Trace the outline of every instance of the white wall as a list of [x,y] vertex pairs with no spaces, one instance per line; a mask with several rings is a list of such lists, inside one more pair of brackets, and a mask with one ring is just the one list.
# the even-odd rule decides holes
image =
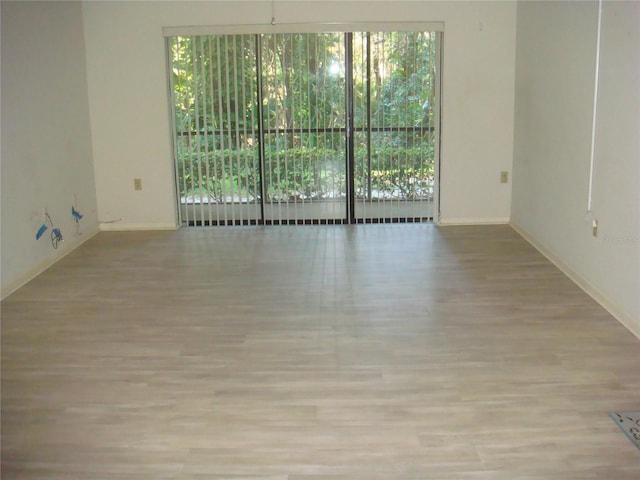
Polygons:
[[[1,140],[2,292],[3,297],[30,279],[97,231],[96,203],[90,132],[81,4],[76,2],[3,2],[1,6],[2,136]],[[56,251],[52,248],[48,230],[40,240],[35,239],[36,232],[45,220],[42,212],[45,207],[65,238]],[[71,208],[76,198],[78,207],[84,217],[81,221],[81,235],[77,235]]]
[[[591,214],[587,214],[596,60],[598,6],[597,2],[522,2],[518,4],[517,19],[515,135],[512,222],[514,226],[640,338],[640,61],[640,2],[606,2],[603,8],[600,68],[596,122],[595,163]],[[599,222],[598,237],[592,235],[591,218]]]
[[[176,226],[173,162],[171,156],[168,95],[165,48],[161,32],[163,26],[172,26],[269,23],[271,18],[270,2],[91,2],[84,3],[84,26],[86,42],[88,80],[99,217],[105,228],[171,228]],[[500,171],[512,169],[515,44],[515,2],[345,2],[280,1],[275,4],[278,23],[307,22],[332,22],[444,21],[443,116],[442,140],[441,207],[443,223],[507,222],[510,216],[511,185],[499,184]],[[133,177],[142,177],[143,191],[133,190]]]

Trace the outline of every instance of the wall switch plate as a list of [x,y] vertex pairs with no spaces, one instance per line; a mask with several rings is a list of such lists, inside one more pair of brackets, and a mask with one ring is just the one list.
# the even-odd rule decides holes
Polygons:
[[137,190],[142,190],[142,183],[141,178],[134,178],[134,189]]
[[595,237],[599,236],[598,235],[598,224],[597,220],[594,219],[592,222],[592,235]]
[[500,175],[500,182],[504,184],[507,183],[508,183],[508,171],[502,171]]

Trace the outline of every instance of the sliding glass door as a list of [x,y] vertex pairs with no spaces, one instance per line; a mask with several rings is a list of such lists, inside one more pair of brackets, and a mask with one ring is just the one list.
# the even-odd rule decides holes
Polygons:
[[353,34],[354,118],[354,217],[357,222],[419,221],[434,218],[436,214],[436,170],[439,104],[436,92],[438,69],[437,53],[438,49],[437,34],[428,32],[370,32]]
[[304,33],[300,34],[270,34],[259,37],[261,47],[262,141],[264,157],[264,220],[268,223],[286,223],[343,222],[346,218],[345,200],[347,193],[345,151],[346,142],[345,61],[344,35],[340,33]]
[[182,223],[196,225],[286,224],[293,223],[372,223],[432,220],[437,213],[437,198],[439,34],[425,32],[349,33],[314,33],[170,37],[168,44],[171,61],[171,88],[174,108],[176,177]]
[[261,211],[259,133],[257,104],[258,98],[256,86],[257,71],[255,35],[225,35],[219,36],[171,37],[171,73],[175,128],[174,149],[179,206],[182,222],[191,225],[217,225],[251,223],[259,221],[262,217]]

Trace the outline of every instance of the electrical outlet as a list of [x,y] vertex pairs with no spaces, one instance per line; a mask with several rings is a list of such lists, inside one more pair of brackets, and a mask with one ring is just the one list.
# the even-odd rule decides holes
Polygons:
[[500,182],[504,184],[508,183],[508,171],[502,171],[500,175]]
[[142,182],[141,178],[134,178],[134,189],[137,190],[142,190]]
[[595,237],[599,236],[598,235],[598,222],[595,218],[592,222],[592,235]]

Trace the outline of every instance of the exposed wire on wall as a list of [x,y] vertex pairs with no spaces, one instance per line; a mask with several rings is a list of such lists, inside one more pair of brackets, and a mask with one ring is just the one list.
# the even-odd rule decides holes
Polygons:
[[81,235],[80,229],[79,222],[83,217],[83,215],[78,211],[76,209],[73,205],[71,208],[71,212],[73,217],[76,224],[76,233],[77,235]]
[[590,158],[589,179],[587,209],[587,220],[591,217],[592,212],[593,190],[594,175],[595,155],[595,147],[597,116],[597,108],[599,84],[600,51],[601,37],[602,14],[603,6],[603,0],[599,0],[596,48],[595,74],[594,91],[593,109]]
[[76,226],[76,235],[81,235],[80,228],[80,221],[83,217],[83,216],[78,209],[77,198],[77,196],[78,195],[74,194],[74,205],[72,205],[71,209],[71,213],[74,219]]
[[275,6],[275,0],[271,0],[271,25],[276,25]]
[[45,210],[45,217],[51,229],[51,233],[50,235],[52,247],[57,250],[59,243],[63,241],[63,237],[59,228],[54,226],[54,224],[49,214]]

